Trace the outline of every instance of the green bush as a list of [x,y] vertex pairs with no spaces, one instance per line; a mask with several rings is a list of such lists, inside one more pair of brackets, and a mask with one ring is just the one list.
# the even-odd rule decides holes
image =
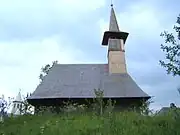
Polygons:
[[12,118],[5,119],[4,123],[0,123],[0,135],[41,135],[39,134],[48,135],[167,135],[171,134],[172,135],[176,135],[180,134],[180,130],[179,126],[180,124],[180,120],[174,119],[173,115],[161,116],[143,116],[139,114],[131,112],[115,112],[110,115],[104,114],[102,116],[98,116],[91,113],[84,113],[74,114],[72,113],[68,115],[64,114],[55,115],[29,116],[31,115],[16,117],[17,118],[10,117]]

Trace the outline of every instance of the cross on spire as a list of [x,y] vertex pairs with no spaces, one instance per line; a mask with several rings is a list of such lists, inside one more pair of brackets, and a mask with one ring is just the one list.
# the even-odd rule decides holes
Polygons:
[[115,13],[113,6],[113,4],[111,4],[111,8],[110,19],[109,27],[109,31],[119,31],[119,27],[118,24]]
[[113,7],[113,0],[111,0],[111,7]]

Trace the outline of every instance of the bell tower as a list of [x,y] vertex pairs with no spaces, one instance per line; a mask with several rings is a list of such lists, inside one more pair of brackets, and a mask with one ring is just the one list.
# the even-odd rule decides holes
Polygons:
[[129,33],[120,31],[116,17],[114,9],[112,3],[111,6],[110,20],[109,27],[109,31],[105,31],[104,34],[102,44],[104,46],[108,46],[108,60],[109,72],[110,74],[115,73],[127,73],[125,57],[125,48],[124,50],[125,43]]

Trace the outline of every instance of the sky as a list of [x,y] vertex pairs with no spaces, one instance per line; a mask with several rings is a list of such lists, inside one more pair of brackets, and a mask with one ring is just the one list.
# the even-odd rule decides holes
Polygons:
[[[0,1],[0,95],[4,94],[6,98],[7,96],[13,97],[17,95],[20,89],[23,94],[34,91],[39,83],[39,76],[42,65],[50,64],[57,59],[60,64],[107,63],[107,48],[100,45],[101,44],[103,32],[108,29],[110,14],[110,0],[37,0],[7,0],[5,1]],[[151,100],[155,102],[150,106],[155,109],[159,109],[163,106],[168,106],[172,102],[180,106],[180,95],[176,89],[180,86],[179,77],[172,77],[171,75],[167,75],[165,69],[159,65],[159,60],[164,59],[165,55],[160,49],[160,44],[164,42],[160,35],[162,31],[167,30],[171,31],[176,21],[176,17],[180,13],[178,5],[180,5],[180,1],[176,0],[169,2],[169,0],[128,0],[124,1],[120,0],[113,0],[116,16],[121,30],[129,33],[129,36],[126,42],[125,49],[127,68],[128,72],[141,88],[150,95],[154,97]]]

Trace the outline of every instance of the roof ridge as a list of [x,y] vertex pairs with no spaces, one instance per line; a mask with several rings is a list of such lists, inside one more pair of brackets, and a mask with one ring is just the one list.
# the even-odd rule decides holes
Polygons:
[[108,63],[93,64],[92,62],[92,64],[88,63],[86,64],[56,64],[59,65],[108,65]]

